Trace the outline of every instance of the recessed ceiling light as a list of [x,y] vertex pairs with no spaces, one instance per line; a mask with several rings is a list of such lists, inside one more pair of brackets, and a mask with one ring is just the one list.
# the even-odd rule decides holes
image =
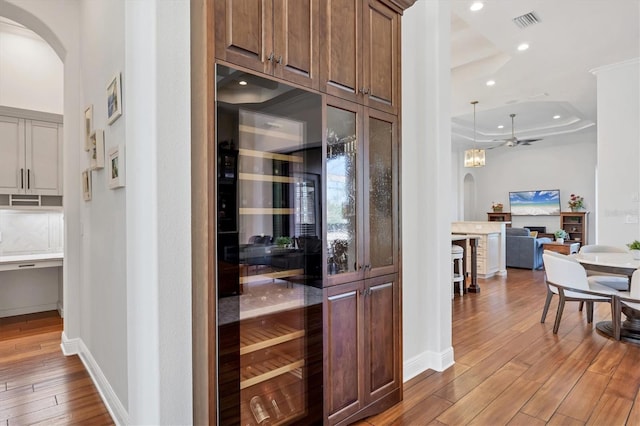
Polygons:
[[503,129],[504,127],[504,125],[498,125],[498,129]]
[[559,115],[555,115],[554,114],[553,119],[558,119],[562,117]]
[[529,48],[529,44],[525,43],[521,43],[517,48],[518,51],[524,51],[528,49]]
[[238,84],[243,86],[247,85],[247,82],[243,80],[240,80]]
[[486,85],[489,86],[493,86],[497,83],[493,80],[490,80],[486,82]]
[[474,2],[470,7],[470,10],[473,11],[478,11],[482,9],[484,5],[483,4],[482,2],[476,1],[478,2]]

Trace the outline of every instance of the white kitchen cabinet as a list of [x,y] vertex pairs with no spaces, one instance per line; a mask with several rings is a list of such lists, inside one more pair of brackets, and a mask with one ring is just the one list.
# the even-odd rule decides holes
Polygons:
[[[463,234],[471,234],[480,235],[477,241],[477,272],[479,278],[489,278],[495,275],[506,275],[505,226],[505,222],[452,222],[452,233]],[[466,266],[470,271],[470,263]],[[470,249],[467,243],[467,250],[471,250]]]
[[45,121],[9,116],[0,116],[0,172],[0,194],[62,195],[62,123]]

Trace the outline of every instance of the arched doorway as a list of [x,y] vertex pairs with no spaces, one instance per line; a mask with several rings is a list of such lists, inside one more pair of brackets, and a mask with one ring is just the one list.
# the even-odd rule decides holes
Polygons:
[[475,179],[473,175],[469,173],[464,176],[463,183],[463,221],[470,221],[474,220],[476,199],[476,186]]

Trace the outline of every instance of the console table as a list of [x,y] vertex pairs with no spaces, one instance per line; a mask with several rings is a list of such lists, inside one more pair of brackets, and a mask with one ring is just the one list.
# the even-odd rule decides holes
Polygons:
[[573,254],[578,252],[580,248],[580,242],[567,242],[560,244],[555,242],[550,243],[543,243],[543,250],[548,250],[567,255]]

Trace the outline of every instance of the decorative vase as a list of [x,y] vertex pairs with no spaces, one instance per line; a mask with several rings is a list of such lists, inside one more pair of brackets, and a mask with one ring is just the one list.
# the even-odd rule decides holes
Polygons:
[[571,212],[577,212],[581,209],[578,207],[570,207]]
[[496,213],[500,213],[504,210],[501,208],[493,208],[493,212]]
[[640,260],[640,250],[630,250],[630,251],[632,255],[633,259],[638,260]]
[[556,242],[559,244],[564,244],[564,240],[565,242],[564,238],[556,238]]

